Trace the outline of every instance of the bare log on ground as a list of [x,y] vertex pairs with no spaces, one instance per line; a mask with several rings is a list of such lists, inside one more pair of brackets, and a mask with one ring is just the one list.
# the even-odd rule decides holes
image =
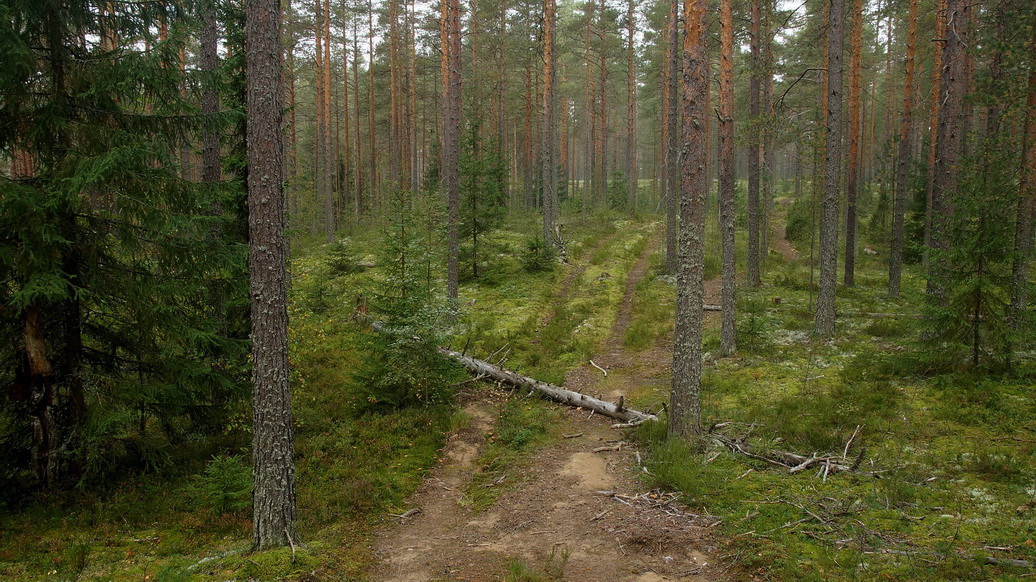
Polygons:
[[628,422],[637,421],[657,420],[657,416],[624,407],[622,400],[617,404],[609,402],[531,378],[447,348],[439,348],[440,353],[462,364],[468,371],[517,388],[530,389],[552,400],[573,406],[585,408],[607,416]]

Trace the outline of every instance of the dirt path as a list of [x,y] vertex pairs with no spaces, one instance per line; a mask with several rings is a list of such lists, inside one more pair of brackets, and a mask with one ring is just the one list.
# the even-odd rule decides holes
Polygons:
[[[683,509],[664,495],[649,496],[635,474],[638,468],[635,450],[626,446],[594,452],[599,448],[619,444],[624,434],[612,428],[610,419],[565,407],[562,434],[577,435],[540,448],[528,459],[521,486],[503,493],[491,507],[477,514],[459,504],[462,489],[470,482],[474,460],[492,425],[492,411],[503,396],[494,392],[485,400],[470,403],[464,407],[472,416],[471,425],[451,436],[443,455],[449,460],[438,468],[409,502],[422,510],[402,523],[385,526],[375,541],[375,553],[383,562],[370,574],[373,580],[398,581],[455,580],[481,581],[500,580],[506,573],[509,561],[516,558],[533,569],[552,570],[566,580],[620,581],[711,580],[720,577],[715,567],[708,519],[684,513]],[[589,365],[570,372],[565,385],[584,392],[617,395],[651,383],[668,365],[654,349],[632,355],[624,351],[621,344],[630,320],[635,288],[646,272],[653,245],[649,244],[627,276],[625,294],[614,326],[595,362],[610,370],[607,378]]]
[[622,233],[617,229],[614,233],[600,240],[591,248],[586,251],[579,262],[571,267],[569,271],[565,276],[555,295],[555,299],[551,307],[543,316],[540,321],[540,327],[546,327],[553,319],[557,313],[557,305],[563,305],[570,292],[572,287],[581,275],[587,270],[590,265],[591,259],[596,252],[610,244]]

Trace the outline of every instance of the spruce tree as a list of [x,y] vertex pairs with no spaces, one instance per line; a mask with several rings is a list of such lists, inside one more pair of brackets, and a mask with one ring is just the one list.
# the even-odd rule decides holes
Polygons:
[[[29,443],[23,475],[41,487],[73,484],[87,469],[95,474],[120,468],[123,462],[159,467],[184,429],[172,430],[174,417],[184,418],[194,430],[211,426],[242,392],[243,342],[232,340],[225,314],[205,300],[210,286],[223,286],[231,297],[242,297],[243,246],[232,238],[214,240],[212,233],[226,222],[212,212],[232,193],[233,185],[198,186],[182,179],[178,157],[189,136],[199,133],[199,121],[179,63],[192,15],[178,4],[118,3],[100,11],[90,2],[41,3],[19,0],[5,3],[0,25],[0,47],[5,63],[0,72],[0,155],[12,161],[10,172],[0,178],[0,261],[6,292],[0,317],[16,339],[3,353],[7,366],[16,370],[3,405],[15,414]],[[159,21],[166,23],[160,34],[151,25]],[[16,459],[19,451],[4,451]]]

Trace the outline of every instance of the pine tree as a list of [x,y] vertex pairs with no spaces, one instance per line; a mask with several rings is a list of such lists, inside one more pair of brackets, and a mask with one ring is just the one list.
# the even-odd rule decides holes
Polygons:
[[822,337],[831,337],[835,331],[835,293],[837,270],[838,223],[842,128],[842,65],[844,0],[832,0],[829,7],[828,22],[827,94],[825,131],[826,139],[819,249],[819,289],[815,319],[815,333]]
[[709,66],[707,51],[706,5],[704,0],[684,0],[684,21],[686,25],[683,49],[682,115],[684,162],[681,169],[680,211],[680,257],[677,282],[676,321],[673,355],[670,418],[668,431],[670,436],[687,436],[701,432],[701,394],[704,261],[705,205],[708,190],[706,164],[708,150],[706,133],[701,130],[708,117],[705,94],[708,90]]
[[287,336],[287,246],[284,234],[286,210],[283,189],[281,150],[280,57],[281,48],[279,7],[275,0],[253,0],[246,4],[247,76],[248,91],[247,112],[249,235],[249,268],[252,303],[253,415],[253,545],[257,550],[295,544],[296,499],[294,461],[294,429],[291,408]]
[[735,194],[734,119],[733,62],[734,41],[732,0],[722,0],[721,5],[721,41],[719,114],[720,118],[719,141],[719,224],[721,233],[722,261],[722,299],[721,352],[725,355],[736,353],[736,282],[735,259],[735,214],[734,210]]

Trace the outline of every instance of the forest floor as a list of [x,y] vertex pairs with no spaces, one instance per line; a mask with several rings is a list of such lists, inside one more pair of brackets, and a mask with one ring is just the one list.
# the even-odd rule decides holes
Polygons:
[[[291,321],[299,527],[304,547],[250,553],[247,406],[217,438],[170,449],[165,465],[125,471],[105,485],[31,499],[17,507],[0,507],[0,578],[14,580],[505,580],[692,580],[1027,579],[1036,565],[1036,351],[1018,352],[1013,374],[968,366],[959,344],[923,340],[924,279],[916,265],[906,265],[903,296],[887,298],[884,235],[870,226],[860,232],[878,253],[858,256],[856,287],[838,286],[838,335],[824,342],[811,337],[815,293],[809,255],[809,204],[779,197],[761,288],[738,288],[737,355],[718,359],[720,313],[706,313],[703,422],[751,443],[755,450],[860,458],[860,472],[791,471],[732,452],[710,440],[667,440],[665,419],[618,431],[607,418],[479,382],[454,369],[457,401],[370,410],[362,371],[371,357],[371,333],[352,318],[357,296],[375,297],[386,284],[385,268],[360,266],[385,262],[376,229],[358,231],[332,245],[315,246],[293,258]],[[467,278],[460,289],[465,309],[452,331],[454,347],[533,377],[652,412],[662,410],[669,393],[674,301],[673,277],[664,272],[661,217],[602,212],[587,223],[570,222],[569,265],[539,260],[530,254],[538,226],[530,217],[513,216],[485,242],[479,278]],[[706,302],[720,304],[719,240],[706,240]],[[784,239],[785,223],[799,226],[792,241]],[[744,237],[738,237],[739,272],[743,272]]]
[[[716,518],[691,513],[672,496],[647,490],[636,474],[641,470],[639,451],[612,424],[614,420],[579,409],[559,408],[553,439],[519,461],[521,465],[501,468],[499,477],[488,483],[473,483],[487,441],[494,438],[497,416],[507,396],[496,390],[484,390],[469,396],[464,409],[472,421],[451,435],[442,456],[444,460],[408,502],[418,512],[381,529],[375,540],[373,549],[382,562],[372,571],[372,579],[390,581],[464,580],[495,580],[529,571],[560,579],[613,581],[712,580],[718,575],[710,526]],[[666,374],[671,357],[665,348],[634,352],[622,346],[631,318],[636,288],[648,270],[650,255],[656,252],[658,236],[653,236],[626,276],[624,291],[613,326],[592,362],[607,371],[607,376],[588,362],[568,373],[565,387],[613,401],[648,386],[656,386]],[[570,267],[557,296],[557,304],[564,304],[572,287],[588,266],[589,257]],[[467,501],[471,487],[506,487],[503,492],[484,507]],[[554,309],[545,316],[540,326],[549,325]],[[603,239],[594,250],[611,243],[612,237]]]

